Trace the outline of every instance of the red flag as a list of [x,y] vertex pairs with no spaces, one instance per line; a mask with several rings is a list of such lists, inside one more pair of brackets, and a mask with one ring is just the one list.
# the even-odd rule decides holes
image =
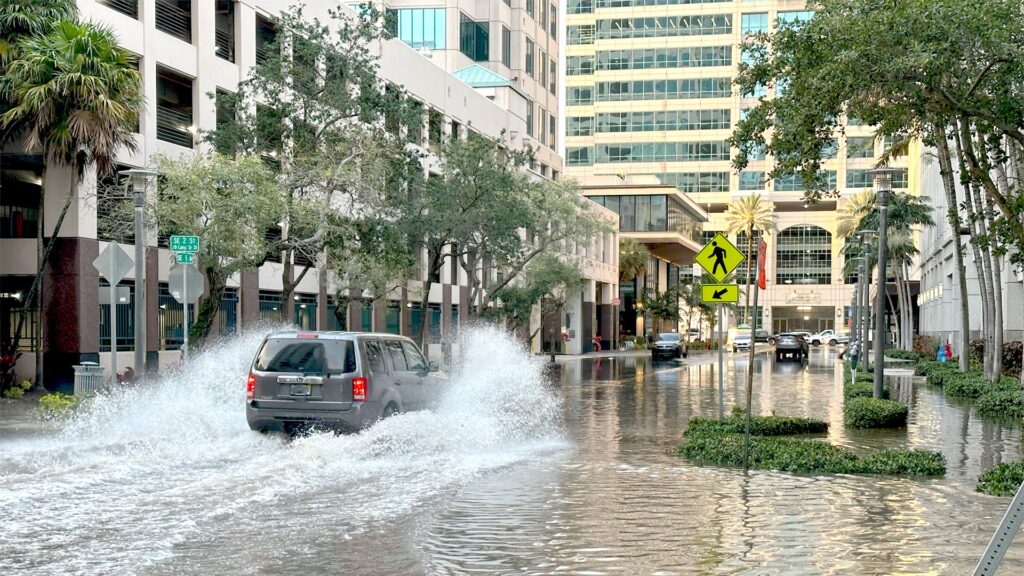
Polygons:
[[766,279],[765,264],[767,245],[763,239],[759,239],[757,248],[758,286],[762,290],[766,288]]

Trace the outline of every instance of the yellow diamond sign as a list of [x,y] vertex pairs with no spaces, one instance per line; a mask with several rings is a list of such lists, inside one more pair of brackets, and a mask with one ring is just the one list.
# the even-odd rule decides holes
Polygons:
[[735,284],[704,284],[701,286],[702,292],[702,302],[709,304],[716,303],[737,303],[739,300],[739,287]]
[[745,257],[736,246],[731,243],[723,234],[717,234],[696,256],[694,261],[718,282],[722,282],[731,273],[744,261]]

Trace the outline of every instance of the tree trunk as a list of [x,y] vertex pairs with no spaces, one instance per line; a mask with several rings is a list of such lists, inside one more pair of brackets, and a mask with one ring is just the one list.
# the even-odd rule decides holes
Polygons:
[[[43,348],[45,323],[42,317],[41,297],[38,305],[37,320],[37,328],[34,337],[35,359],[35,375],[33,383],[34,387],[42,386],[44,381],[43,362]],[[37,270],[44,270],[45,257],[44,259],[45,239],[44,233],[45,225],[45,194],[40,193],[39,208],[37,222]],[[45,279],[40,276],[39,296],[45,291]],[[32,301],[26,300],[22,305],[23,309],[31,305]],[[18,353],[16,348],[11,351],[12,355]]]
[[199,300],[196,310],[196,317],[189,330],[189,338],[190,356],[195,351],[202,349],[207,342],[213,323],[217,320],[221,301],[226,288],[227,277],[216,266],[207,266],[203,269],[207,282],[207,295]]
[[[992,254],[987,243],[983,243],[979,248],[981,253],[981,262],[984,278],[983,286],[986,292],[985,296],[988,321],[985,332],[984,353],[984,371],[987,379],[993,381],[998,377],[996,357],[1000,354],[1001,350],[997,350],[996,339],[996,332],[1001,329],[999,322],[1001,315],[1001,305],[996,296],[999,290],[995,283],[995,277]],[[973,204],[976,215],[976,238],[980,241],[987,238],[988,230],[986,209],[978,186],[972,183],[969,187],[973,198]]]
[[[1002,362],[1002,354],[1004,338],[1004,317],[1002,278],[1001,268],[1002,258],[991,249],[986,249],[991,275],[990,283],[993,288],[994,316],[993,320],[992,381],[995,382],[1001,376],[1003,367]],[[986,216],[992,212],[990,202],[986,210]]]
[[[969,181],[965,186],[965,204],[968,214],[968,223],[972,238],[970,245],[981,291],[982,307],[982,323],[981,338],[984,344],[988,345],[988,334],[991,322],[991,308],[989,302],[989,290],[987,284],[987,275],[984,270],[984,264],[981,252],[976,241],[980,236],[978,229],[978,221],[979,215],[973,199],[972,185]],[[961,133],[957,132],[954,137],[961,175],[965,175],[970,173],[964,153],[964,145],[970,145],[970,141],[964,142]],[[983,353],[983,371],[987,378],[990,370],[988,349],[986,345],[986,349]]]
[[295,307],[292,300],[292,296],[296,284],[293,279],[294,266],[292,262],[293,250],[289,250],[282,251],[282,318],[285,323],[290,325],[295,323]]
[[[909,282],[905,285],[907,305],[907,337],[905,349],[913,350],[914,330],[914,321],[915,319],[913,307],[913,298],[910,289]],[[909,267],[904,261],[903,265],[904,269],[904,277],[909,277]]]
[[[953,243],[957,285],[960,303],[959,365],[960,371],[968,371],[968,359],[970,321],[969,300],[966,278],[966,271],[963,258],[964,250],[961,234],[962,225],[957,200],[955,182],[953,178],[952,159],[944,128],[934,126],[933,131],[947,205],[947,220],[950,224]],[[1024,384],[1024,371],[1022,371],[1022,384]]]

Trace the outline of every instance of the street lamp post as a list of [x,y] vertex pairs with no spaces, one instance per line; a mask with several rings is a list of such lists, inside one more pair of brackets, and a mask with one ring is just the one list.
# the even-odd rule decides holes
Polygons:
[[878,168],[867,172],[873,177],[875,183],[878,202],[879,220],[878,235],[878,281],[874,306],[875,319],[874,352],[874,375],[873,398],[881,398],[883,391],[883,375],[884,349],[887,342],[884,307],[886,284],[887,228],[887,207],[891,186],[892,175],[897,171],[891,168]]
[[874,230],[862,230],[857,233],[862,245],[866,244],[862,253],[861,278],[864,279],[860,286],[859,292],[861,320],[858,336],[861,353],[864,361],[865,370],[869,370],[870,364],[867,343],[871,318],[871,310],[869,305],[871,274],[869,264],[870,239],[876,234]]
[[[134,373],[140,377],[145,371],[146,337],[147,322],[146,317],[146,297],[145,282],[146,274],[145,249],[146,245],[143,212],[146,192],[150,178],[158,174],[154,171],[143,169],[129,169],[118,173],[129,177],[132,186],[134,201],[134,252],[135,274],[134,328]],[[117,304],[112,301],[112,306]]]

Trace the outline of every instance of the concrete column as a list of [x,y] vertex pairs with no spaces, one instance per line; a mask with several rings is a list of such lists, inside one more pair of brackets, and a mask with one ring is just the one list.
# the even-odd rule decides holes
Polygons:
[[350,289],[349,294],[350,300],[348,306],[346,319],[347,321],[347,329],[351,331],[362,331],[362,309],[363,303],[361,299],[362,291],[357,289]]
[[44,285],[41,302],[43,314],[44,345],[44,383],[47,389],[68,392],[73,389],[73,365],[84,361],[99,362],[99,326],[100,320],[98,296],[99,274],[91,263],[99,256],[98,240],[86,238],[57,238],[51,255],[44,268]]
[[[408,307],[408,292],[406,288],[402,288],[400,293],[399,310],[399,331],[401,335],[413,337],[419,335],[412,335],[411,330],[411,308]],[[423,314],[427,311],[421,311],[421,318]]]
[[372,331],[377,332],[386,332],[387,327],[386,322],[387,308],[388,302],[384,299],[380,299],[373,302],[372,309]]
[[242,329],[254,326],[259,320],[259,271],[256,269],[246,269],[241,271],[240,275],[239,296],[241,310],[240,317],[240,325]]
[[442,284],[441,325],[441,331],[442,337],[450,341],[453,330],[451,315],[452,293],[452,285],[448,284]]
[[326,330],[330,324],[328,322],[329,318],[328,304],[327,273],[323,271],[317,271],[318,280],[316,327],[319,330]]

